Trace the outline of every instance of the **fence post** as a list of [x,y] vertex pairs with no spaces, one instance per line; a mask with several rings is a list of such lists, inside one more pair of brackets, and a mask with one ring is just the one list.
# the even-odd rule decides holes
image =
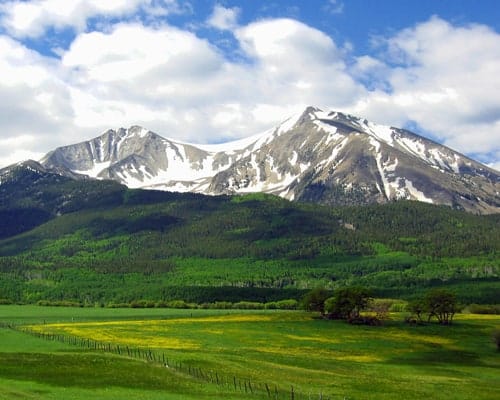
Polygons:
[[265,387],[269,398],[270,396],[271,398],[271,395],[269,387],[267,383],[265,383]]

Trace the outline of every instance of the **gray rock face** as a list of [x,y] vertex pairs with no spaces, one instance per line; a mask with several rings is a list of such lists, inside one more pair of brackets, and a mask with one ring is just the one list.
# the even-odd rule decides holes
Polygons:
[[56,149],[45,156],[40,163],[46,168],[101,179],[112,179],[131,187],[212,194],[234,194],[254,192],[272,193],[291,200],[315,202],[336,205],[382,203],[399,199],[409,199],[447,205],[479,213],[500,212],[500,173],[446,147],[405,130],[374,124],[366,120],[337,112],[325,112],[309,106],[302,114],[292,117],[277,127],[257,136],[222,146],[207,146],[186,144],[167,139],[136,125],[128,129],[110,130],[92,140]]

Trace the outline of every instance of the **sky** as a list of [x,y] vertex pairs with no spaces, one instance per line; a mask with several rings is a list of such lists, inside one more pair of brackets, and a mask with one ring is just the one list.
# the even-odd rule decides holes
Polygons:
[[500,3],[496,0],[305,0],[278,1],[237,0],[0,0],[0,168],[28,158],[37,160],[54,148],[90,139],[109,129],[140,125],[165,137],[192,143],[218,143],[254,135],[270,128],[310,105],[326,110],[342,111],[379,123],[409,129],[500,170]]

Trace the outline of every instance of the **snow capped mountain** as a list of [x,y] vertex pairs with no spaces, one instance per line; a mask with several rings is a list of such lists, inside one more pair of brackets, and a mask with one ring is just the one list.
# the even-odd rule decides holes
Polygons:
[[223,166],[232,162],[232,157],[223,153],[210,152],[194,146],[169,140],[138,126],[134,126],[128,129],[109,130],[100,136],[89,141],[59,148],[47,154],[40,162],[48,168],[62,167],[75,173],[95,178],[116,180],[132,188],[144,188],[177,191],[187,191],[204,192],[208,186],[210,178]]
[[89,141],[59,148],[47,154],[40,162],[45,168],[69,175],[77,174],[93,178],[114,180],[133,188],[139,188],[196,192],[208,194],[233,194],[253,192],[272,193],[291,200],[316,202],[326,204],[361,204],[377,202],[381,203],[398,199],[409,199],[448,205],[476,212],[487,213],[500,211],[500,174],[493,170],[446,147],[405,130],[376,124],[360,118],[337,112],[326,112],[309,106],[303,113],[293,116],[276,127],[256,136],[220,145],[194,145],[167,139],[138,126],[127,129],[109,130],[100,136]]

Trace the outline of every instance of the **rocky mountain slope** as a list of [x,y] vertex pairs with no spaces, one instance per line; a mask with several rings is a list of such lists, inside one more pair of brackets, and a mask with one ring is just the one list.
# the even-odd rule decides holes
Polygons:
[[408,199],[447,205],[474,212],[489,213],[500,211],[500,173],[448,148],[406,130],[374,124],[364,119],[337,112],[325,112],[310,106],[304,112],[288,119],[277,127],[250,138],[221,145],[192,145],[164,138],[137,125],[127,129],[109,130],[100,136],[88,141],[59,148],[47,154],[40,162],[43,167],[63,175],[115,180],[129,187],[210,194],[233,194],[255,192],[271,193],[290,200],[315,202],[332,205],[382,203],[399,199]]

